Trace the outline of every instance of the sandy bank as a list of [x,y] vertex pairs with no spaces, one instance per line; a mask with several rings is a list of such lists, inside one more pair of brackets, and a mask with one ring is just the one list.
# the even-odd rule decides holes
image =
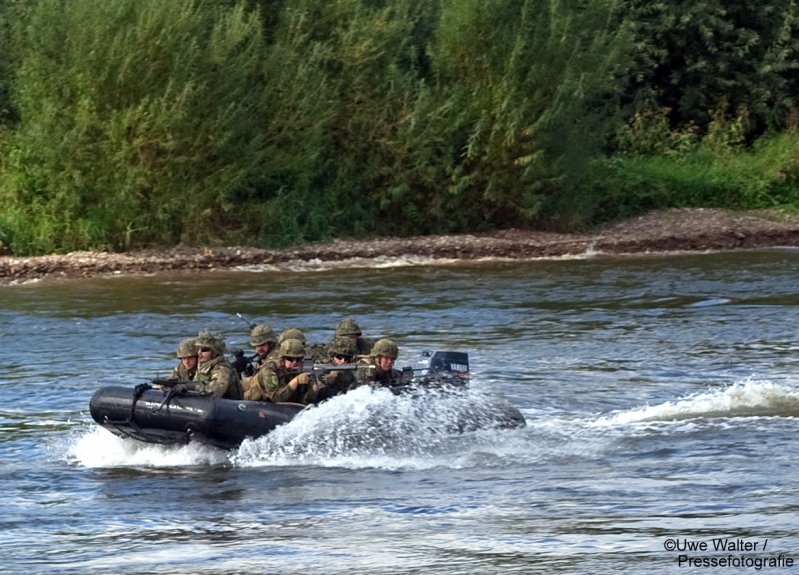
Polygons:
[[562,234],[530,231],[508,230],[484,234],[467,234],[405,238],[382,238],[367,240],[337,240],[327,243],[312,243],[285,250],[267,250],[247,247],[199,248],[180,246],[164,251],[138,251],[121,254],[85,252],[26,258],[0,257],[0,284],[40,278],[64,278],[126,273],[151,273],[160,271],[203,270],[267,264],[278,265],[293,261],[338,261],[353,258],[399,257],[408,255],[441,258],[475,259],[490,257],[525,259],[583,254],[589,251],[608,254],[631,254],[668,252],[749,249],[782,246],[799,246],[799,216],[775,210],[738,212],[716,209],[676,209],[652,213],[584,234]]

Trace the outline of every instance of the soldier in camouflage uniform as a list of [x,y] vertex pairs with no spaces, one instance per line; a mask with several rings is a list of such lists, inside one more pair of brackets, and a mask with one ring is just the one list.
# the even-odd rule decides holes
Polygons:
[[[296,328],[289,328],[282,332],[278,340],[278,346],[288,339],[294,339],[299,341],[303,344],[305,351],[305,357],[311,359],[316,363],[325,363],[329,361],[328,356],[327,358],[324,344],[307,344],[307,339],[303,332]],[[270,359],[280,360],[275,352],[275,357]]]
[[256,373],[253,377],[248,379],[245,399],[278,402],[288,402],[301,403],[306,405],[314,401],[316,394],[316,386],[312,385],[311,376],[308,372],[301,372],[305,351],[301,340],[287,339],[280,346],[278,351],[279,361],[277,366],[270,365]]
[[279,361],[277,345],[277,338],[271,328],[265,325],[255,326],[251,332],[251,339],[250,343],[255,347],[257,353],[257,357],[254,363],[254,371],[242,380],[242,385],[244,392],[244,399],[249,400],[265,400],[261,390],[260,381],[267,369],[276,370]]
[[196,344],[195,346],[196,338],[186,338],[179,343],[176,355],[181,361],[173,370],[168,379],[184,381],[190,381],[194,376],[197,370],[198,358]]
[[302,331],[296,328],[290,328],[283,331],[280,335],[277,343],[279,347],[284,341],[290,339],[294,339],[300,341],[304,346],[306,342],[306,337]]
[[[345,393],[350,389],[357,386],[357,383],[354,371],[340,371],[334,370],[324,374],[320,379],[322,386],[318,391],[315,402],[318,403],[336,395]],[[335,337],[327,347],[327,351],[331,359],[331,363],[337,365],[346,365],[351,364],[356,353],[355,343],[351,339],[344,337]]]
[[347,317],[338,323],[335,332],[335,337],[346,337],[352,339],[356,346],[356,355],[368,356],[372,352],[373,343],[370,339],[363,337],[361,329],[355,321]]
[[319,343],[310,343],[305,342],[305,357],[312,359],[314,363],[321,363],[326,364],[331,362],[331,356],[329,352],[329,344]]
[[398,355],[398,347],[392,340],[386,339],[381,339],[376,342],[372,349],[371,356],[374,365],[367,370],[360,385],[369,385],[373,387],[385,387],[394,388],[401,382],[402,374],[393,367]]
[[195,341],[198,352],[199,363],[197,371],[192,380],[191,385],[186,387],[202,394],[231,399],[243,399],[243,391],[239,377],[235,370],[225,358],[225,343],[221,335],[213,333],[208,330],[201,331]]
[[250,345],[255,348],[257,356],[254,360],[253,370],[256,372],[267,362],[269,357],[277,348],[277,338],[271,327],[262,324],[255,327],[251,330],[250,339]]

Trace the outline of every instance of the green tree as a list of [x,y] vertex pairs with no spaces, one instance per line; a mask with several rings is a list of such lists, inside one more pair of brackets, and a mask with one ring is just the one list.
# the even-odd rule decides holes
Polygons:
[[731,116],[745,108],[749,117],[749,134],[758,134],[767,129],[782,129],[796,108],[799,83],[799,15],[795,0],[780,0],[729,2],[721,0],[630,0],[628,18],[634,31],[635,43],[624,91],[626,102],[631,104],[631,115],[637,107],[668,108],[672,127],[682,127],[694,124],[705,131],[714,112],[725,107]]
[[23,54],[13,89],[14,102],[21,118],[16,129],[4,142],[2,179],[0,183],[0,228],[15,251],[59,251],[92,248],[122,249],[134,245],[174,242],[182,238],[207,238],[209,230],[237,223],[230,197],[257,172],[261,160],[259,135],[250,118],[258,103],[258,91],[251,88],[258,75],[262,45],[260,21],[241,6],[231,9],[198,0],[176,3],[153,0],[39,0],[26,21]]
[[480,0],[444,1],[433,60],[443,90],[446,113],[440,118],[450,127],[438,126],[449,133],[446,144],[451,155],[445,199],[441,204],[450,214],[467,205],[471,213],[462,213],[458,229],[479,229],[483,227],[528,226],[551,213],[556,204],[562,211],[575,209],[566,198],[574,199],[572,184],[603,140],[604,121],[613,116],[614,75],[626,48],[626,29],[617,23],[619,4],[601,1],[509,0],[488,3]]

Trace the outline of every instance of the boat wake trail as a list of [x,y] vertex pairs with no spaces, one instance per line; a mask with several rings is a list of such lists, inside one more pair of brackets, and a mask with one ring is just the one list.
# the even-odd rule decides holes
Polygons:
[[649,406],[613,413],[599,418],[593,424],[601,426],[612,426],[645,422],[684,420],[700,418],[708,419],[738,417],[761,417],[765,416],[788,417],[799,417],[799,389],[766,381],[756,381],[750,380],[736,383],[728,387],[694,394],[674,401],[668,401],[659,405]]

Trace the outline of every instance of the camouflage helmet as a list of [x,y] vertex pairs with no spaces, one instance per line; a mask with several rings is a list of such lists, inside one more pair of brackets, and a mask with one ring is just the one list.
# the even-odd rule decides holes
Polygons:
[[290,328],[285,330],[281,333],[277,343],[280,344],[284,343],[287,340],[293,339],[294,340],[299,340],[303,345],[307,342],[305,336],[302,331],[296,328]]
[[398,356],[398,347],[391,339],[379,339],[374,345],[370,353],[371,357],[387,357],[396,360]]
[[267,343],[277,344],[277,338],[273,330],[269,325],[256,325],[251,331],[250,336],[250,346],[255,347]]
[[335,332],[335,336],[348,336],[352,335],[361,336],[362,332],[358,324],[352,319],[346,318],[339,322],[336,328]]
[[347,337],[336,337],[327,345],[327,351],[332,355],[340,355],[352,357],[357,354],[357,349],[354,341]]
[[195,344],[197,348],[210,348],[214,353],[214,355],[221,355],[225,353],[225,344],[222,334],[212,332],[209,330],[204,330],[199,333],[196,339]]
[[281,359],[286,358],[304,358],[305,352],[304,345],[300,340],[294,339],[287,339],[281,343],[278,354]]
[[197,356],[196,338],[186,338],[181,341],[178,346],[176,356],[180,359]]

